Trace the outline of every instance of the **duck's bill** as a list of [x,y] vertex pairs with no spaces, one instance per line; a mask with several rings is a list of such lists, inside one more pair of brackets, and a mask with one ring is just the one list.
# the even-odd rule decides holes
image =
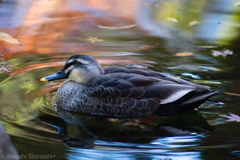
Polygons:
[[46,82],[49,81],[53,81],[54,80],[67,78],[69,77],[65,74],[63,69],[58,72],[54,74],[50,75],[46,77],[41,78],[40,81]]

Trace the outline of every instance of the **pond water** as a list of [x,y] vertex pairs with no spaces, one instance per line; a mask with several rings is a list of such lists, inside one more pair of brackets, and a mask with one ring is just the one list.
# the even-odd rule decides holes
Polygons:
[[[39,0],[35,1],[25,0],[0,0],[0,35],[6,33],[19,41],[20,45],[16,42],[12,44],[4,40],[0,40],[0,62],[1,66],[0,79],[0,119],[18,151],[20,159],[142,159],[184,160],[200,159],[216,159],[220,160],[231,159],[240,159],[240,122],[229,121],[220,115],[229,115],[229,113],[240,115],[240,97],[239,51],[240,11],[239,2],[234,0],[208,0],[197,1],[181,0],[150,0],[146,1],[138,0],[97,0]],[[176,116],[156,116],[147,123],[143,123],[143,118],[128,119],[106,118],[79,115],[56,108],[53,104],[57,89],[64,80],[49,82],[40,82],[40,78],[56,72],[63,66],[67,58],[77,53],[90,55],[98,60],[102,66],[115,65],[123,66],[131,64],[142,65],[156,71],[167,73],[195,83],[207,85],[220,93],[199,107],[197,112]]]

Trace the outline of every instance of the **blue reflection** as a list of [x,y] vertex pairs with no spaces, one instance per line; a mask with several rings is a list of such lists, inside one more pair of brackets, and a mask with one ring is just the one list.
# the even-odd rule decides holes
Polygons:
[[181,148],[186,147],[197,146],[198,144],[197,142],[201,141],[200,136],[200,135],[198,136],[182,136],[170,137],[160,138],[155,140],[150,143],[153,144],[159,144],[163,145],[164,143],[164,148]]
[[202,19],[204,20],[204,23],[201,23],[198,28],[198,32],[197,34],[199,38],[210,39],[208,40],[223,38],[221,33],[223,33],[224,29],[229,28],[229,25],[225,23],[220,23],[223,22],[229,22],[231,17],[228,15],[231,15],[231,11],[232,13],[234,8],[235,7],[231,1],[219,0],[221,1],[213,1],[209,3],[208,4],[206,7],[206,13],[205,11],[202,15]]
[[111,160],[112,159],[116,160],[121,159],[144,159],[173,159],[184,160],[201,159],[201,152],[196,152],[188,151],[188,149],[184,150],[182,149],[176,152],[176,149],[186,147],[198,146],[202,135],[196,136],[188,136],[168,137],[160,138],[151,142],[150,144],[123,143],[117,142],[109,142],[97,140],[96,139],[94,143],[95,145],[94,149],[82,149],[70,148],[70,152],[74,152],[68,154],[66,158],[69,159],[107,159]]
[[201,154],[198,152],[183,152],[185,151],[177,152],[173,152],[165,150],[156,149],[152,150],[142,150],[130,149],[132,150],[121,148],[123,149],[109,150],[108,151],[106,147],[105,150],[97,150],[101,148],[98,148],[93,150],[83,149],[71,149],[70,151],[75,153],[69,153],[66,157],[66,159],[81,159],[87,160],[98,159],[116,160],[120,160],[124,159],[129,160],[143,159],[145,160],[150,159],[148,160],[161,159],[169,159],[188,160],[192,160],[192,159],[196,160],[201,159]]

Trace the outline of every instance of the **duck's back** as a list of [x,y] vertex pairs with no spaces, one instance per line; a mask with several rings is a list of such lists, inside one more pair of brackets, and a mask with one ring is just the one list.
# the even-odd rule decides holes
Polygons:
[[105,75],[111,73],[126,73],[142,75],[148,77],[157,78],[155,79],[165,80],[180,84],[190,85],[196,87],[198,91],[203,90],[209,90],[210,88],[209,86],[199,85],[191,83],[182,79],[177,78],[169,76],[168,76],[165,74],[158,72],[153,71],[145,68],[140,68],[132,66],[111,66],[103,68]]

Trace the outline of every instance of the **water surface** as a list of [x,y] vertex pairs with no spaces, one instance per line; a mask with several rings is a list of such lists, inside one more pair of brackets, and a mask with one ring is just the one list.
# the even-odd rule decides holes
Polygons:
[[[0,64],[10,71],[0,71],[0,119],[10,136],[19,153],[21,159],[38,159],[42,158],[48,159],[179,159],[187,160],[197,159],[238,159],[240,155],[239,123],[226,121],[221,115],[229,115],[230,112],[240,116],[239,99],[240,76],[239,71],[239,6],[237,1],[177,1],[152,0],[146,1],[136,0],[126,1],[118,0],[114,1],[108,0],[95,1],[91,0],[63,0],[53,1],[41,0],[37,1],[21,0],[0,1],[0,31],[8,34],[19,41],[21,45],[0,41]],[[90,55],[98,60],[102,66],[115,65],[123,66],[131,64],[142,65],[156,71],[163,72],[196,83],[210,86],[213,90],[217,90],[220,94],[212,97],[209,103],[205,103],[199,107],[197,112],[176,116],[161,116],[153,118],[145,124],[143,118],[129,119],[104,118],[87,116],[67,112],[55,107],[53,103],[56,92],[63,80],[51,82],[39,82],[40,78],[56,72],[63,66],[67,58],[77,53]],[[233,55],[215,56],[211,53],[226,50],[232,51]]]

